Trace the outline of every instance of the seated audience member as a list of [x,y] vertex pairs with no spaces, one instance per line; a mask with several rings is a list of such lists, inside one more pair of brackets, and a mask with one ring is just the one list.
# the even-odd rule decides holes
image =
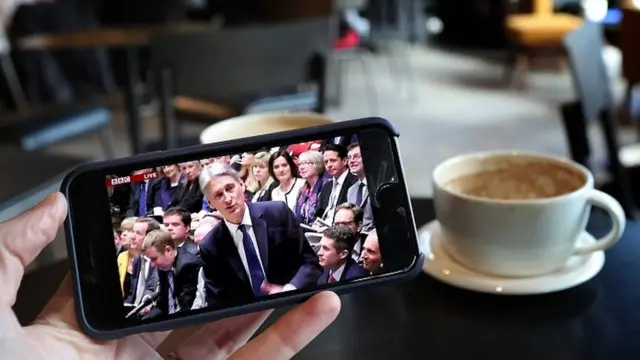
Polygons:
[[126,218],[121,222],[120,227],[121,232],[120,237],[120,243],[123,251],[118,254],[117,261],[120,283],[124,299],[131,295],[131,281],[133,270],[133,264],[135,257],[140,254],[140,249],[136,246],[132,246],[133,231],[136,218]]
[[299,154],[299,168],[300,176],[304,179],[304,183],[298,197],[295,210],[296,216],[301,223],[311,226],[315,219],[316,209],[321,190],[324,184],[324,180],[322,176],[324,172],[323,155],[319,152],[311,150]]
[[271,192],[279,185],[270,174],[269,167],[270,152],[260,152],[254,155],[254,160],[252,168],[252,171],[257,182],[257,187],[253,184],[247,184],[247,190],[252,191],[253,195],[251,202],[271,201]]
[[375,230],[369,233],[363,245],[362,260],[363,264],[362,264],[365,269],[370,272],[371,275],[375,275],[381,273],[383,269],[382,259],[380,251],[377,233]]
[[367,235],[362,233],[363,229],[362,225],[363,217],[363,213],[362,209],[351,203],[344,203],[336,207],[334,225],[343,225],[348,226],[355,235],[355,240],[352,254],[355,260],[359,260],[363,243]]
[[147,209],[148,208],[151,213],[156,208],[160,207],[163,211],[167,210],[177,191],[183,179],[180,166],[175,164],[163,166],[161,172],[164,176],[161,177],[152,182],[151,189],[149,193]]
[[177,207],[173,208],[169,208],[163,215],[163,224],[166,230],[170,235],[176,247],[185,249],[195,255],[198,253],[198,248],[194,241],[189,237],[191,222],[191,214],[185,209]]
[[348,189],[347,196],[347,201],[354,204],[363,210],[362,231],[370,231],[374,229],[374,222],[370,199],[365,172],[361,155],[360,147],[358,143],[354,143],[348,146],[348,164],[350,172],[357,177],[357,181]]
[[[198,245],[203,238],[216,227],[221,220],[216,217],[208,217],[204,221],[200,223],[194,232],[194,240]],[[201,308],[206,307],[206,297],[205,282],[204,275],[202,267],[199,271],[196,297],[192,306],[193,310]]]
[[194,161],[180,164],[185,180],[181,182],[176,191],[168,207],[180,207],[186,209],[191,213],[196,213],[202,210],[203,202],[203,195],[198,184],[198,177],[202,167],[199,161]]
[[156,230],[149,233],[144,239],[143,250],[152,263],[158,270],[158,274],[160,294],[153,307],[145,318],[152,318],[161,315],[167,315],[177,312],[190,310],[196,297],[198,274],[202,264],[197,256],[181,248],[175,246],[170,234],[160,230]]
[[324,284],[355,279],[367,276],[369,274],[365,269],[358,265],[351,255],[352,248],[355,241],[355,235],[348,226],[342,225],[334,225],[324,231],[320,243],[320,248],[318,252],[319,263],[323,267],[324,271],[318,280],[318,284]]
[[[148,195],[151,189],[151,179],[147,179],[143,181],[132,183],[131,188],[130,199],[128,208],[126,212],[126,217],[143,217],[152,212],[152,209],[148,209]],[[144,169],[132,173],[132,175],[138,175],[155,171],[152,169]]]
[[207,307],[224,308],[238,304],[252,302],[258,297],[299,289],[314,288],[322,271],[317,256],[303,235],[294,213],[281,201],[252,203],[248,204],[244,202],[244,185],[236,172],[229,165],[214,164],[204,169],[200,176],[201,187],[214,208],[218,209],[224,220],[209,233],[200,243],[200,256],[204,263],[203,267]]
[[125,299],[125,303],[137,305],[141,302],[144,296],[150,295],[154,293],[157,287],[158,281],[158,276],[156,267],[152,264],[149,258],[144,254],[142,249],[144,240],[147,234],[152,231],[160,229],[160,224],[155,220],[151,218],[139,218],[135,220],[133,228],[133,233],[131,245],[134,251],[139,253],[135,258],[132,265],[131,287],[130,296]]
[[321,191],[315,218],[316,217],[331,225],[333,223],[336,206],[347,201],[347,191],[358,179],[348,171],[347,162],[347,148],[341,145],[330,144],[325,147],[323,154],[324,165],[327,173],[331,176],[331,180],[324,184]]
[[305,181],[298,177],[298,169],[294,162],[292,157],[287,153],[283,151],[280,151],[273,154],[269,161],[269,171],[271,176],[277,180],[279,184],[271,193],[271,201],[283,201],[293,211],[295,210],[297,198],[305,182]]

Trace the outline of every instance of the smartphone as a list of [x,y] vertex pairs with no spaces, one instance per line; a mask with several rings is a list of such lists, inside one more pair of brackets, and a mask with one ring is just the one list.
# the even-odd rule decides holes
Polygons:
[[[423,258],[418,249],[417,234],[397,143],[398,133],[388,121],[380,118],[367,118],[235,140],[82,165],[67,175],[61,188],[70,203],[65,229],[79,323],[87,334],[97,339],[114,339],[142,332],[161,331],[304,301],[315,293],[328,289],[340,294],[362,287],[410,279],[420,272]],[[319,231],[314,222],[324,225]]]

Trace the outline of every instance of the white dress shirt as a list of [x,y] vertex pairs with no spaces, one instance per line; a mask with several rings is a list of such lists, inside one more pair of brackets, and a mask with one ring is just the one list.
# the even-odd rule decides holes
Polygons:
[[147,256],[143,255],[141,258],[141,262],[140,271],[138,275],[137,287],[136,291],[136,295],[134,299],[134,304],[137,305],[141,302],[146,288],[146,284],[147,278],[149,274],[149,270],[151,262]]
[[333,277],[335,281],[339,281],[344,270],[346,265],[346,263],[344,263],[337,269],[329,273],[329,277]]
[[[249,209],[245,204],[245,209],[243,218],[240,224],[234,224],[229,222],[225,219],[224,221],[233,238],[247,276],[253,287],[250,271],[243,242],[243,234],[238,225],[244,225],[246,230],[250,237],[252,242],[265,278],[268,281],[259,249],[253,227],[250,215]],[[284,287],[284,291],[295,290],[295,286],[287,283]]]
[[332,179],[332,191],[329,198],[329,202],[322,219],[331,225],[333,224],[335,209],[339,204],[337,204],[340,193],[343,185],[346,178],[349,173],[347,169],[336,179]]
[[191,310],[194,310],[206,307],[206,297],[205,282],[203,270],[204,269],[200,268],[198,276],[198,280],[197,287],[196,296],[192,305]]

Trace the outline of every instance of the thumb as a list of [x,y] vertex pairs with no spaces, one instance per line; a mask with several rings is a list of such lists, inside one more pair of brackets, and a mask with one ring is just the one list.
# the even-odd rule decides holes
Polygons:
[[[67,203],[62,193],[53,193],[33,208],[22,214],[8,221],[0,223],[0,277],[3,281],[1,299],[3,300],[3,305],[13,305],[13,303],[26,266],[31,263],[40,252],[54,239],[58,229],[65,219],[67,211]],[[9,300],[9,304],[4,302]]]

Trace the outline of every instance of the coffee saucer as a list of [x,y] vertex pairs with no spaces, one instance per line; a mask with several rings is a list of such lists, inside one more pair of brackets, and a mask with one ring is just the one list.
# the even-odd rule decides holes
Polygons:
[[[535,277],[519,278],[507,278],[476,272],[467,268],[451,259],[442,248],[441,244],[444,239],[439,222],[434,221],[419,229],[420,250],[426,255],[423,270],[427,274],[447,284],[469,290],[486,293],[508,295],[528,295],[550,293],[574,287],[591,279],[601,270],[604,264],[605,256],[603,251],[599,251],[583,256],[571,256],[563,268],[551,273]],[[581,245],[593,243],[597,240],[587,232],[583,232],[578,241]]]

